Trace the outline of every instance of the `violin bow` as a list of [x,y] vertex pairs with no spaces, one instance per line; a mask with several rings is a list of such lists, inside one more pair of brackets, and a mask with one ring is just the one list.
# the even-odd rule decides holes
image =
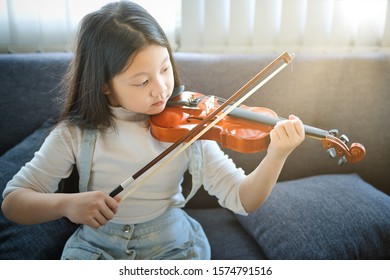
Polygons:
[[[187,142],[164,162],[145,176],[120,199],[123,200],[136,190],[149,178],[160,170],[184,151],[223,118],[247,99],[281,71],[294,59],[295,55],[284,52],[256,75],[229,98],[219,107],[205,118],[196,126],[179,140],[174,143],[158,156],[138,171],[132,176],[127,179],[112,191],[108,194],[112,197],[114,197],[121,192],[133,182],[139,178],[143,174],[164,158],[184,142]],[[279,66],[244,95],[245,92],[263,76],[281,62],[283,63]],[[234,101],[239,98],[241,98],[237,101]],[[217,116],[220,112],[221,114]]]

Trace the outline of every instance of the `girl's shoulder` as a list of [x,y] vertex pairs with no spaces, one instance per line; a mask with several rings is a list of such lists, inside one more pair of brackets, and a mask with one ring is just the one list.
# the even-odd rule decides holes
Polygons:
[[47,139],[49,141],[52,143],[56,143],[62,145],[66,147],[72,147],[75,151],[75,149],[78,150],[81,145],[81,144],[83,137],[83,129],[70,123],[65,121],[60,121],[54,128],[49,135]]
[[51,133],[54,137],[66,137],[77,138],[82,136],[83,130],[79,127],[72,124],[66,121],[61,121],[55,126]]

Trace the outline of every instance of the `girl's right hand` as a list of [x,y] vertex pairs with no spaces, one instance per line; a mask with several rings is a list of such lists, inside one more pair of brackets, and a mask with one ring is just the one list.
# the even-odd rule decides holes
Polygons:
[[64,207],[65,215],[68,219],[74,223],[79,224],[84,224],[94,228],[97,228],[105,224],[114,217],[118,209],[120,198],[113,198],[103,192],[99,191],[92,191],[90,192],[86,192],[71,194],[69,195]]

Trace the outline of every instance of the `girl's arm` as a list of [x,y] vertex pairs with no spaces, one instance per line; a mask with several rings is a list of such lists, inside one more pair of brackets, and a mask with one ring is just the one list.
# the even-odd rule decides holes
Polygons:
[[3,195],[5,195],[2,207],[3,213],[9,219],[22,224],[34,224],[46,222],[57,219],[62,217],[66,217],[74,223],[82,224],[86,224],[93,227],[97,227],[113,217],[116,212],[117,206],[117,202],[106,194],[102,192],[93,192],[69,194],[61,193],[55,193],[60,180],[69,176],[75,162],[75,155],[78,154],[81,146],[82,132],[77,128],[59,124],[50,134],[45,140],[40,149],[35,154],[32,160],[23,167],[21,169],[7,185]]
[[20,188],[8,194],[5,198],[2,204],[2,209],[4,216],[11,220],[21,224],[36,224],[51,221],[59,218],[66,217],[71,221],[78,224],[85,224],[95,228],[105,224],[108,220],[112,219],[117,211],[118,205],[118,201],[104,193],[99,191],[72,194],[56,193],[41,193],[30,189]]
[[266,155],[257,168],[244,179],[240,186],[240,198],[244,207],[247,212],[252,212],[258,208],[266,199],[272,190],[279,176],[286,159],[291,152],[304,140],[305,134],[302,122],[296,116],[290,116],[288,120],[282,121],[275,126],[270,135],[271,141]]

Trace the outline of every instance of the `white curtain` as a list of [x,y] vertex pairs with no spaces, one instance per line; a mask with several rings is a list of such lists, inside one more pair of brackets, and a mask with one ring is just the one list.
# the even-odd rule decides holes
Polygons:
[[[10,0],[0,0],[0,52],[33,52],[40,51],[44,52],[57,51],[69,51],[73,48],[74,34],[77,25],[84,15],[94,10],[98,9],[106,3],[116,1],[114,0]],[[173,45],[175,45],[175,32],[179,15],[180,5],[181,0],[140,0],[132,0],[148,10],[159,22],[166,32]]]
[[329,52],[348,51],[382,50],[390,48],[390,0],[206,0],[182,0],[182,18],[180,38],[180,51],[217,52],[253,52],[276,51],[291,49],[295,52],[304,51]]
[[[209,52],[238,52],[245,53],[291,51],[295,52],[306,51],[325,52],[390,50],[390,0],[134,0],[152,13],[163,27],[176,51]],[[85,14],[100,7],[111,0],[0,0],[0,52],[70,51],[72,49],[75,27]]]

